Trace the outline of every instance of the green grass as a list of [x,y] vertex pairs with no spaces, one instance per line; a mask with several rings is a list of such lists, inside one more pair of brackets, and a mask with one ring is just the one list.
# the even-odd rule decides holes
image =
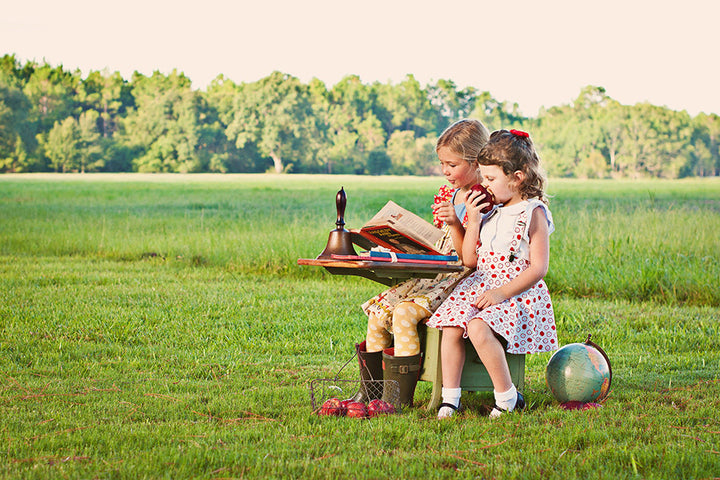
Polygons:
[[[0,176],[0,439],[0,478],[715,478],[720,476],[720,296],[719,289],[720,180],[667,182],[551,181],[550,194],[557,230],[551,237],[551,270],[547,280],[553,295],[561,344],[582,341],[590,332],[613,360],[613,389],[602,410],[566,413],[552,399],[543,381],[549,354],[528,355],[526,374],[528,412],[491,422],[484,417],[493,400],[490,394],[463,394],[468,411],[449,421],[439,422],[422,407],[380,420],[358,421],[317,417],[311,413],[309,381],[334,376],[352,354],[353,343],[362,338],[366,325],[358,304],[384,287],[364,279],[332,276],[317,268],[296,266],[298,257],[315,257],[322,249],[335,222],[334,195],[342,184],[348,193],[347,226],[358,227],[389,199],[425,215],[440,178],[384,178],[316,176],[36,176]],[[430,385],[421,382],[415,397],[419,406],[429,400]],[[340,377],[354,379],[356,367],[350,363]]]

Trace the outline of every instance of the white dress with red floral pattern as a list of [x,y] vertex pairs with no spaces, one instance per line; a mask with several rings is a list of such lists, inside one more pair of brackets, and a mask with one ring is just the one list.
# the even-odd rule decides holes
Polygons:
[[427,325],[436,328],[447,326],[464,328],[464,337],[467,337],[467,324],[474,319],[481,319],[507,341],[507,352],[515,354],[535,353],[556,350],[558,344],[552,304],[546,284],[541,280],[522,293],[496,305],[480,310],[473,303],[479,293],[503,286],[529,267],[529,221],[535,208],[542,208],[548,221],[549,233],[554,230],[552,217],[546,205],[535,198],[507,207],[499,207],[490,212],[483,220],[478,248],[478,268],[460,283],[429,319]]

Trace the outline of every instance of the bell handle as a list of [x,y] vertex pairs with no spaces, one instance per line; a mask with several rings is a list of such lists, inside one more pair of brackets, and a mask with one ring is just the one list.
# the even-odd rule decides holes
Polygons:
[[341,190],[337,192],[336,199],[337,216],[336,225],[337,229],[343,229],[345,224],[344,219],[345,210],[347,201],[347,197],[343,187],[341,187]]

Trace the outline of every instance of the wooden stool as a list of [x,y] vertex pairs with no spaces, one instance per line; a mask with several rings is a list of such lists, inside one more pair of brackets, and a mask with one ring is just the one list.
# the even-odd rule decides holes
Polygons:
[[[419,380],[432,382],[433,386],[430,401],[426,408],[430,410],[436,410],[441,403],[442,395],[441,391],[442,385],[441,352],[441,330],[424,326],[420,327],[422,340],[422,349],[424,353],[424,359]],[[466,356],[461,379],[461,388],[465,391],[493,391],[493,386],[487,371],[478,356],[471,342],[467,338],[465,344]],[[519,391],[524,390],[525,378],[525,354],[513,354],[505,353],[513,383]]]

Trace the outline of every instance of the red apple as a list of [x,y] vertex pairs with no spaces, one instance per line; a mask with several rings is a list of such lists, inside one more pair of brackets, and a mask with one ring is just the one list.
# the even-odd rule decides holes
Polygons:
[[494,203],[494,197],[492,193],[488,191],[485,187],[480,184],[476,184],[471,187],[470,191],[478,191],[482,192],[485,196],[481,201],[483,203],[489,203],[489,205],[485,207],[481,210],[481,213],[485,213],[489,212],[492,208]]
[[341,411],[341,402],[338,398],[334,397],[325,401],[322,405],[318,413],[319,415],[330,416],[339,416]]
[[368,415],[368,410],[367,406],[363,403],[359,402],[352,402],[348,404],[346,416],[356,418],[366,418]]
[[351,399],[341,400],[340,411],[340,416],[344,416],[347,414],[348,406],[348,405],[354,401],[354,400]]
[[395,409],[393,405],[385,401],[378,399],[376,399],[371,401],[368,405],[368,413],[370,417],[374,417],[380,415],[387,414],[391,414],[395,413]]

